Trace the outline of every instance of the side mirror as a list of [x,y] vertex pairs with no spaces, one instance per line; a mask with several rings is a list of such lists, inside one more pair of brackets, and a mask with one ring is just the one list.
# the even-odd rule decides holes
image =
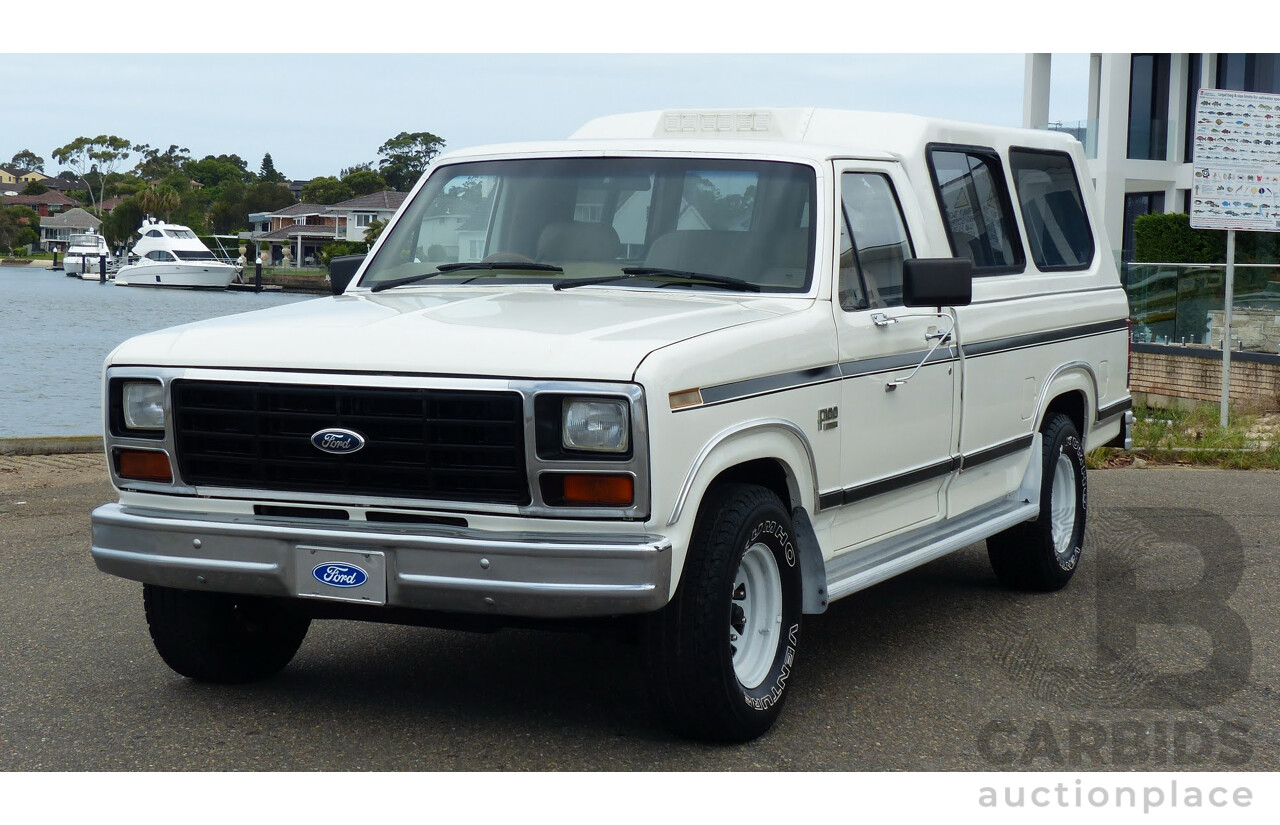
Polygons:
[[973,262],[967,258],[915,258],[905,260],[903,272],[903,298],[905,306],[920,307],[967,306],[972,299]]
[[339,295],[343,293],[365,259],[365,254],[335,256],[331,261],[328,268],[332,295]]

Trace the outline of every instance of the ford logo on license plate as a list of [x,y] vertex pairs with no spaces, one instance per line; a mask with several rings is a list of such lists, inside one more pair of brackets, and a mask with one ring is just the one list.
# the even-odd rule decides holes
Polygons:
[[310,441],[317,449],[327,453],[336,454],[347,454],[354,453],[362,449],[366,443],[365,437],[358,433],[350,430],[335,428],[329,428],[317,432],[312,435]]
[[368,574],[362,569],[354,565],[337,562],[329,562],[315,566],[312,572],[313,577],[318,581],[326,585],[343,588],[350,588],[362,586],[368,579]]

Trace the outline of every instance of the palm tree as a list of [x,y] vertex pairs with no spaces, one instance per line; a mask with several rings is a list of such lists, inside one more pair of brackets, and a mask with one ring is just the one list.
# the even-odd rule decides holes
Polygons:
[[138,196],[140,204],[146,213],[154,215],[163,215],[165,221],[167,222],[171,213],[180,205],[181,199],[177,191],[169,186],[152,184]]

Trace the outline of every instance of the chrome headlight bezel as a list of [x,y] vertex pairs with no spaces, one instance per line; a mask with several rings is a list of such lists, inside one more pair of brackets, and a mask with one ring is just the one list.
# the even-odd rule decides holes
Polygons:
[[594,397],[565,397],[562,402],[560,428],[561,445],[564,450],[574,452],[625,454],[630,450],[630,406],[627,399]]
[[163,383],[156,381],[125,380],[121,384],[121,414],[125,430],[133,432],[162,432],[166,429],[165,395]]

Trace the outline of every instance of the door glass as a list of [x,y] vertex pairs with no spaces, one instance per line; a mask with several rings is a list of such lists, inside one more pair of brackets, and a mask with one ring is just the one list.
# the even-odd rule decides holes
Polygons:
[[[902,306],[902,273],[904,260],[912,256],[910,241],[892,185],[885,175],[875,173],[847,172],[842,175],[842,205],[847,228],[842,225],[840,286],[842,307],[847,309]],[[857,294],[854,289],[857,279],[856,271],[860,271],[865,294]],[[856,298],[856,303],[846,304],[846,287],[851,298]],[[847,235],[851,235],[850,255],[846,251]]]

